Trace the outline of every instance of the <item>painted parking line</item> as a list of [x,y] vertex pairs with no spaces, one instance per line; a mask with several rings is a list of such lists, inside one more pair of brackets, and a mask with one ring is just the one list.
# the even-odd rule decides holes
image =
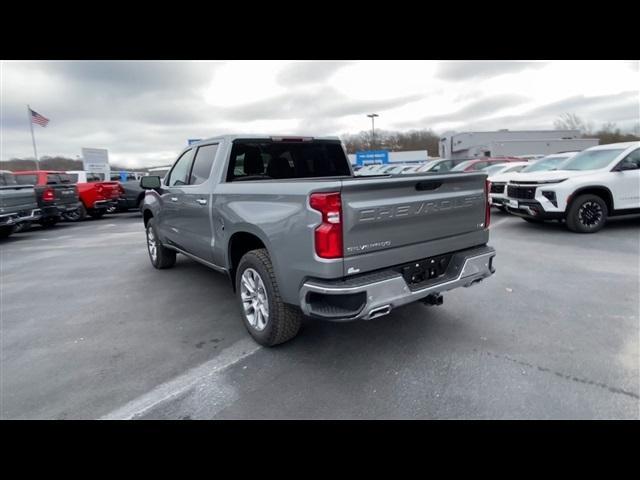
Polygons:
[[190,389],[204,382],[211,381],[214,376],[241,360],[253,354],[262,348],[250,338],[243,338],[220,352],[216,357],[203,364],[188,371],[172,380],[158,386],[149,392],[100,418],[100,420],[128,420],[143,416],[147,412],[163,403],[175,398]]

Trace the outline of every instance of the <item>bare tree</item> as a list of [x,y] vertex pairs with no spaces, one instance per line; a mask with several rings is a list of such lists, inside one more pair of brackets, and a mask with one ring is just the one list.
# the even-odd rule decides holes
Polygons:
[[586,122],[581,119],[577,114],[573,113],[562,113],[554,123],[554,128],[558,130],[579,130],[582,135],[587,135],[593,130],[593,126],[590,122]]

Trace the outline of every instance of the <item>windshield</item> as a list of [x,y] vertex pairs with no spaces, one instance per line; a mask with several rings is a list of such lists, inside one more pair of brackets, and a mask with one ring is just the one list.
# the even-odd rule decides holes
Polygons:
[[569,157],[563,156],[550,156],[545,158],[538,160],[527,166],[520,172],[524,173],[526,172],[547,171],[553,169],[560,165],[562,162],[567,161]]
[[581,152],[562,165],[562,170],[591,170],[603,168],[613,161],[625,149],[604,149],[602,150],[589,150]]
[[472,164],[472,161],[465,161],[461,163],[452,168],[451,171],[461,171],[465,170],[468,166]]
[[494,175],[494,174],[499,172],[505,168],[505,166],[503,165],[493,165],[495,166],[491,166],[485,169],[486,172],[489,176]]

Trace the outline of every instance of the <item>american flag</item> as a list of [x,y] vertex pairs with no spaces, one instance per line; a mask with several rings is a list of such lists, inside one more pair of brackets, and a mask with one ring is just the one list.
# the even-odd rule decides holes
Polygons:
[[46,127],[50,120],[31,109],[29,109],[31,114],[31,122],[39,125],[43,127]]

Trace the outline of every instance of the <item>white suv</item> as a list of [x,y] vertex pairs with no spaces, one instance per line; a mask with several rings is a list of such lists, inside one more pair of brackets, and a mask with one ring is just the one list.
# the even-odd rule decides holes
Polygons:
[[630,142],[596,146],[583,151],[561,165],[561,170],[557,170],[526,174],[514,174],[507,185],[507,202],[505,206],[509,212],[518,215],[531,222],[541,222],[545,220],[566,220],[567,227],[573,231],[583,233],[592,233],[601,229],[609,216],[636,213],[640,213],[640,142]]
[[[524,167],[519,167],[514,171],[508,168],[510,164],[505,164],[501,166],[491,167],[487,170],[491,186],[490,193],[490,204],[501,210],[505,211],[505,205],[508,201],[506,189],[507,184],[514,176],[523,180],[524,176],[518,176],[517,173],[526,173],[531,176],[535,172],[546,171],[554,169],[558,167],[564,162],[579,152],[566,152],[562,153],[554,154],[524,164]],[[504,170],[494,174],[490,173],[490,169],[502,167]],[[512,165],[519,165],[517,162]]]

